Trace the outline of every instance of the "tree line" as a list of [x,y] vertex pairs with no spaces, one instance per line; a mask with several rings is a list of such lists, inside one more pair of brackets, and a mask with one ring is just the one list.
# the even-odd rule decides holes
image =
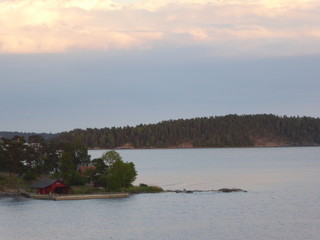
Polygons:
[[46,140],[48,140],[56,137],[60,134],[58,133],[42,133],[28,132],[24,132],[12,131],[14,132],[6,131],[0,131],[0,138],[5,138],[10,139],[16,136],[20,136],[25,138],[26,139],[27,139],[32,136],[37,135],[41,136],[42,137]]
[[282,146],[295,146],[320,145],[320,119],[309,117],[296,117],[278,116],[270,114],[259,114],[257,115],[231,115],[223,116],[173,120],[165,121],[155,124],[143,124],[133,127],[117,127],[97,129],[98,128],[89,128],[85,130],[77,129],[67,132],[60,133],[55,139],[60,142],[71,141],[79,141],[89,148],[104,148],[111,149],[124,147],[145,148],[193,147],[241,147],[262,146],[270,144]]

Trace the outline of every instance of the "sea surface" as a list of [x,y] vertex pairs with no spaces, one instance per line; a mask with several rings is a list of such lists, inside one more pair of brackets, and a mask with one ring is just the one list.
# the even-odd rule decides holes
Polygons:
[[[13,198],[0,198],[0,240],[54,240],[92,239],[147,240],[186,240],[190,239],[209,240],[215,239],[220,240],[320,240],[320,147],[300,147],[298,148],[252,148],[141,150],[118,150],[124,161],[133,161],[139,174],[135,184],[143,183],[160,186],[166,189],[210,190],[226,187],[230,188],[234,187],[243,189],[249,192],[225,193],[210,192],[186,193],[169,193],[133,195],[126,199],[112,199],[61,201],[31,200],[19,197]],[[93,158],[100,157],[104,151],[89,151]]]

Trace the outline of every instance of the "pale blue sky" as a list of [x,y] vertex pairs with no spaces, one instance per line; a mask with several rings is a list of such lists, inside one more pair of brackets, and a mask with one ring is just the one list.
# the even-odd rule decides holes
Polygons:
[[162,120],[219,115],[234,113],[240,114],[271,113],[282,115],[305,115],[319,117],[320,87],[320,56],[292,57],[269,59],[228,59],[199,57],[196,50],[184,49],[164,49],[160,52],[148,50],[126,52],[122,51],[109,53],[87,53],[32,55],[0,55],[1,88],[0,92],[1,130],[37,131],[56,132],[78,128],[133,125],[141,123],[154,123]]
[[[97,128],[159,122],[163,120],[232,114],[274,113],[279,115],[320,117],[320,20],[317,1],[307,0],[294,1],[288,0],[273,1],[255,0],[248,3],[235,0],[224,2],[214,0],[146,1],[130,1],[139,3],[118,5],[116,1],[97,1],[59,0],[50,2],[50,7],[40,1],[14,1],[0,1],[0,108],[0,131],[54,132],[67,131],[76,128]],[[18,2],[19,6],[12,6]]]

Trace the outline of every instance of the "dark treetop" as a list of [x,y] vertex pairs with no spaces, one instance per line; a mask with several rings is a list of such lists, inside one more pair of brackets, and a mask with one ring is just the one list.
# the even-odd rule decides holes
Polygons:
[[229,115],[216,117],[172,120],[160,122],[156,124],[140,125],[133,127],[126,127],[94,129],[90,128],[84,130],[78,129],[62,133],[55,139],[59,141],[68,141],[77,140],[82,142],[89,148],[141,148],[208,147],[240,147],[263,146],[309,146],[320,145],[320,119],[309,117],[282,117],[269,114],[261,114],[257,115]]

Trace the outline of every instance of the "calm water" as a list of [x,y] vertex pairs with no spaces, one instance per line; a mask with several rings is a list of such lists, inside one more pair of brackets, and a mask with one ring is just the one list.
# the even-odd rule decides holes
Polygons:
[[[28,239],[32,240],[57,239],[138,239],[145,240],[198,239],[267,240],[271,239],[318,240],[320,235],[320,148],[316,148],[276,148],[220,149],[162,150],[125,150],[119,151],[125,161],[134,161],[139,174],[136,183],[156,184],[168,189],[217,189],[223,187],[239,187],[249,191],[245,193],[205,193],[183,194],[169,193],[136,195],[126,199],[115,200],[49,201],[34,200],[19,198],[0,198],[0,240]],[[104,151],[90,151],[91,157],[99,157]]]

